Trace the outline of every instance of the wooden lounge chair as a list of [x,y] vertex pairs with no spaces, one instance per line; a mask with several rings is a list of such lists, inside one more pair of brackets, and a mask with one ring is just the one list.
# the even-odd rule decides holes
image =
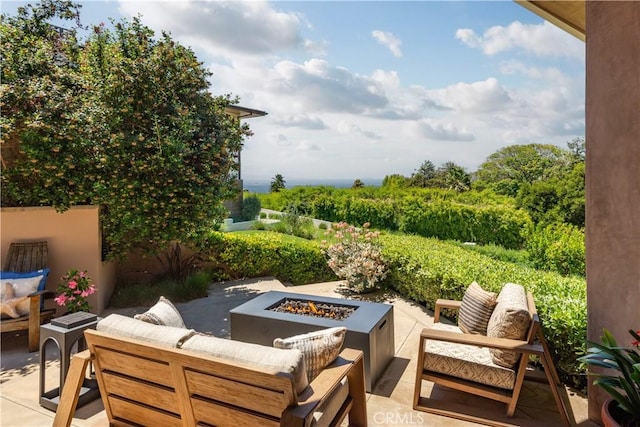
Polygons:
[[[59,427],[70,425],[89,362],[93,362],[102,399],[110,425],[194,426],[198,425],[233,426],[338,426],[346,416],[351,426],[367,426],[363,355],[360,350],[343,349],[338,358],[297,394],[293,375],[255,368],[251,365],[184,349],[189,340],[221,340],[230,345],[237,344],[241,353],[245,345],[247,350],[255,352],[257,348],[274,349],[251,344],[212,337],[179,337],[177,341],[186,343],[179,349],[147,341],[150,335],[158,336],[153,330],[170,327],[153,325],[143,326],[145,341],[117,335],[101,331],[100,322],[97,330],[88,330],[84,332],[89,349],[74,355],[53,425]],[[170,328],[164,337],[181,332],[176,328]]]
[[[440,313],[443,308],[457,310],[461,308],[461,301],[437,299],[434,314],[434,327],[422,329],[420,338],[413,407],[417,410],[488,425],[502,426],[505,424],[498,421],[438,407],[428,398],[422,396],[422,382],[426,380],[442,386],[506,403],[507,416],[511,418],[514,414],[531,355],[539,356],[564,425],[570,426],[567,409],[558,389],[561,385],[546,342],[542,333],[532,294],[528,292],[526,296],[530,319],[530,323],[524,340],[490,337],[483,335],[463,333],[454,325],[439,326]],[[484,361],[479,354],[484,351],[489,352],[490,348],[519,353],[519,359],[510,372],[495,373],[505,368],[497,366],[491,361]],[[447,372],[435,363],[430,366],[430,360],[443,356],[450,357],[446,364],[452,369]],[[497,386],[493,384],[498,376],[505,373],[509,376],[511,384]],[[484,378],[474,377],[474,371],[486,373],[486,369],[496,369]],[[477,363],[486,363],[477,370],[469,364]],[[474,347],[460,347],[460,344]],[[530,378],[536,380],[540,378]]]
[[[0,332],[7,332],[24,330],[28,330],[28,348],[30,352],[37,351],[39,346],[40,325],[49,321],[56,310],[52,309],[41,310],[41,299],[47,299],[55,296],[55,292],[44,290],[39,290],[29,295],[30,304],[29,314],[21,317],[15,318],[2,319],[0,323]],[[19,273],[25,273],[46,268],[48,263],[48,254],[47,241],[41,242],[17,243],[11,243],[7,256],[3,271]]]

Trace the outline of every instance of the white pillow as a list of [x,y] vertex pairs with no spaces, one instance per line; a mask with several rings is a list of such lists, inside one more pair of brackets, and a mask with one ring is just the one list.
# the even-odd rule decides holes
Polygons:
[[182,328],[187,328],[179,312],[171,302],[163,296],[161,296],[156,304],[144,313],[135,315],[134,319],[157,325],[177,327]]
[[21,316],[19,312],[17,311],[20,304],[25,300],[29,301],[28,297],[16,297],[13,286],[11,283],[8,282],[3,284],[0,297],[0,311],[2,318],[10,317],[11,318],[17,318]]
[[291,337],[284,339],[276,338],[273,343],[274,348],[287,349],[298,349],[302,352],[306,368],[309,383],[328,365],[336,359],[342,347],[346,333],[346,327],[334,327]]
[[[12,285],[14,294],[13,298],[25,297],[36,291],[37,291],[40,281],[44,277],[41,275],[27,278],[3,279],[0,284],[2,291],[2,299],[4,302],[6,285],[8,283]],[[21,316],[29,314],[30,302],[30,298],[26,298],[15,306],[16,310]]]

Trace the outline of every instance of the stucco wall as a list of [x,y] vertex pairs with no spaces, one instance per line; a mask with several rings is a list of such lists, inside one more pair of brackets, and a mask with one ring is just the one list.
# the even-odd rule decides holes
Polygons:
[[[99,219],[99,208],[95,206],[72,207],[64,213],[58,213],[51,207],[5,208],[0,209],[0,234],[1,238],[0,253],[3,266],[10,243],[47,240],[48,244],[48,260],[50,271],[47,283],[47,289],[55,291],[61,277],[71,269],[86,270],[99,291],[88,298],[94,312],[100,314],[106,307],[115,286],[115,269],[112,263],[101,262],[101,237]],[[53,303],[49,300],[48,305]]]
[[[609,2],[587,1],[586,6],[586,25],[587,29],[586,58],[586,255],[588,314],[588,339],[598,341],[604,327],[612,331],[619,343],[629,345],[631,338],[628,329],[640,329],[640,107],[640,2]],[[589,414],[592,419],[598,419],[601,402],[605,396],[598,387],[589,386]]]

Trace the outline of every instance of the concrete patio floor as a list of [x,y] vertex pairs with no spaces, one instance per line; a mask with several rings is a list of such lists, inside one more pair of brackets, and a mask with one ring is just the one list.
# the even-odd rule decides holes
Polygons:
[[[369,426],[471,426],[480,425],[412,410],[412,403],[418,342],[421,329],[433,323],[432,312],[391,292],[367,294],[364,298],[394,305],[395,357],[367,396]],[[0,385],[0,426],[50,426],[55,413],[40,406],[38,402],[39,374],[39,353],[27,353],[27,334],[6,333],[2,335]],[[188,327],[220,337],[229,337],[229,311],[263,292],[274,290],[333,297],[344,297],[339,291],[340,281],[299,286],[285,286],[273,277],[211,284],[208,297],[176,305]],[[422,394],[438,399],[441,406],[472,415],[489,418],[507,426],[562,426],[561,420],[548,384],[526,381],[520,397],[514,418],[507,418],[505,404],[424,383]],[[107,426],[108,422],[100,399],[77,409],[72,426]],[[569,403],[575,425],[583,427],[598,426],[587,418],[587,398],[567,389],[564,398]],[[58,374],[58,361],[50,360],[46,367],[47,388],[53,388]],[[143,307],[107,311],[103,316],[115,312],[130,316],[147,310]],[[47,349],[47,354],[55,356],[56,351]]]

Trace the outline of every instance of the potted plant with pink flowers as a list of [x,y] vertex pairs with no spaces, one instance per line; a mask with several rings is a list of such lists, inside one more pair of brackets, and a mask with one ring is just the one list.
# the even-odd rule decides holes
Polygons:
[[91,310],[91,307],[87,301],[87,297],[96,292],[96,288],[92,283],[86,271],[79,271],[75,269],[71,269],[66,275],[61,278],[62,282],[58,285],[57,289],[58,295],[54,300],[58,305],[66,307],[68,313],[83,311],[87,312]]

